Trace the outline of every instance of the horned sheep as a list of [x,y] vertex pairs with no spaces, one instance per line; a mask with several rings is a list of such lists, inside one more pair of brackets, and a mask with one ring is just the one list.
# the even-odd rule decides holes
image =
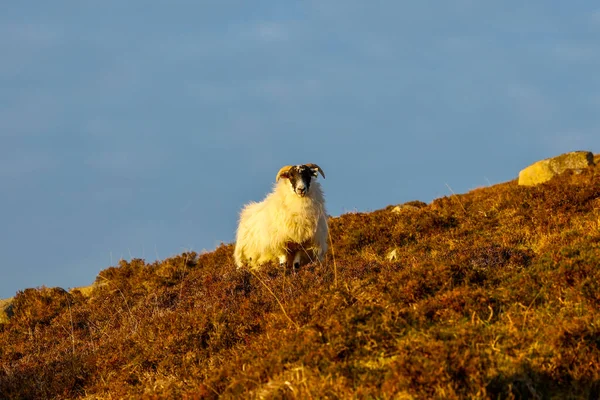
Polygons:
[[307,262],[317,260],[322,261],[327,249],[328,230],[324,196],[319,182],[314,180],[319,173],[325,178],[323,170],[316,164],[299,165],[282,167],[277,174],[273,190],[262,202],[251,202],[242,209],[237,230],[234,257],[238,269],[247,266],[255,270],[267,262],[276,261],[281,265],[297,267]]

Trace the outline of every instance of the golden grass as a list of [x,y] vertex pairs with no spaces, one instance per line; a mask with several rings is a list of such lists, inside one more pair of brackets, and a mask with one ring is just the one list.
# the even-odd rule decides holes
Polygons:
[[[311,263],[291,275],[274,266],[260,271],[260,277],[234,267],[231,244],[225,244],[208,254],[185,253],[150,265],[139,259],[100,271],[97,284],[86,290],[28,289],[17,293],[12,303],[14,315],[0,329],[0,398],[300,398],[393,398],[397,399],[528,398],[598,398],[600,389],[600,174],[597,166],[579,174],[567,173],[538,187],[519,187],[514,181],[437,199],[430,204],[399,208],[392,206],[370,213],[349,213],[329,221],[336,266],[330,253],[324,263]],[[393,248],[394,259],[385,258]]]

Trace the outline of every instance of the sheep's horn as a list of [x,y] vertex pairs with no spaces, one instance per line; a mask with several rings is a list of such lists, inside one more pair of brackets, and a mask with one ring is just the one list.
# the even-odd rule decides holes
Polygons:
[[323,171],[318,165],[311,163],[307,164],[304,164],[308,167],[314,170],[315,169],[317,169],[320,174],[325,178],[324,172]]
[[281,177],[283,175],[287,173],[292,167],[293,166],[287,165],[283,167],[282,167],[277,174],[276,179],[277,182]]

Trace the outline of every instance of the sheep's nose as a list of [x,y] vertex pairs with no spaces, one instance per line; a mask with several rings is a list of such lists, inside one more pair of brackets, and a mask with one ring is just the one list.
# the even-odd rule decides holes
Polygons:
[[297,189],[298,193],[304,195],[306,192],[306,188],[304,187],[300,188]]

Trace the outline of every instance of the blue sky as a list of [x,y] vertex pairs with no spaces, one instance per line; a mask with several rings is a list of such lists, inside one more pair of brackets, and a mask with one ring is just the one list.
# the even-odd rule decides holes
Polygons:
[[245,202],[261,199],[270,188],[281,165],[314,162],[323,168],[328,178],[322,181],[330,214],[373,210],[415,199],[427,201],[450,194],[447,184],[457,193],[515,178],[520,169],[537,160],[580,148],[600,153],[600,5],[593,1],[405,1],[177,1],[105,0],[101,1],[5,2],[0,13],[0,210],[0,298],[12,296],[19,289],[44,285],[68,288],[92,283],[98,272],[123,258],[162,259],[185,250],[211,250],[221,242],[233,242],[238,212]]

